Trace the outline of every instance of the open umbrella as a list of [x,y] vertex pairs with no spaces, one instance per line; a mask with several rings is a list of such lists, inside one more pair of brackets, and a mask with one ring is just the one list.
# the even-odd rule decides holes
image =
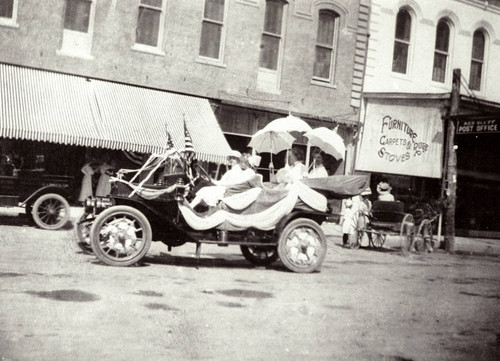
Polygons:
[[307,132],[313,129],[305,121],[298,117],[291,115],[286,116],[288,117],[279,118],[272,121],[265,126],[264,129],[278,131],[282,131],[289,132],[293,131],[300,132]]
[[283,150],[290,149],[295,139],[292,135],[284,131],[280,131],[268,130],[264,128],[255,133],[252,137],[250,142],[248,146],[254,148],[258,152],[265,152],[277,154]]
[[312,130],[304,134],[309,140],[308,144],[312,146],[316,146],[326,153],[332,155],[338,160],[343,159],[345,155],[346,149],[343,139],[338,134],[335,130],[331,130],[327,128],[323,127],[312,129]]
[[273,168],[272,161],[272,154],[276,154],[284,150],[290,149],[295,139],[293,136],[285,131],[280,131],[268,130],[264,128],[255,133],[252,137],[250,142],[248,146],[253,148],[256,152],[271,153],[271,161],[270,168]]

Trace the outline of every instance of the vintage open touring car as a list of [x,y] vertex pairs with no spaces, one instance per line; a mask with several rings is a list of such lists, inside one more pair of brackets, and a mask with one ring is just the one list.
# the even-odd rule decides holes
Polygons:
[[[161,241],[170,249],[191,242],[196,244],[196,254],[199,259],[202,243],[222,246],[233,245],[240,246],[244,259],[256,265],[267,265],[279,259],[288,270],[301,273],[309,273],[319,269],[326,255],[327,243],[321,224],[325,221],[339,221],[341,199],[360,194],[367,186],[370,179],[366,176],[333,176],[315,179],[305,179],[289,184],[285,187],[263,183],[261,175],[257,175],[250,181],[227,188],[223,197],[216,206],[202,212],[192,209],[188,203],[202,184],[210,182],[210,178],[204,169],[195,163],[184,167],[182,172],[164,173],[165,168],[179,155],[173,150],[160,155],[152,155],[131,179],[125,180],[125,170],[121,170],[113,180],[112,195],[106,198],[87,198],[84,214],[76,223],[79,244],[85,251],[91,249],[98,259],[106,264],[114,266],[128,266],[138,262],[146,256],[152,241]],[[146,182],[156,177],[153,184]]]

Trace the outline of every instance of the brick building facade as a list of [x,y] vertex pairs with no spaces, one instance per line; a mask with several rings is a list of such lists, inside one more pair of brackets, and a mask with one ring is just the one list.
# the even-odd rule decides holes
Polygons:
[[202,97],[210,100],[218,120],[233,147],[244,148],[250,135],[273,119],[291,113],[301,117],[313,125],[339,126],[338,130],[348,144],[352,141],[353,127],[357,123],[362,67],[354,68],[355,61],[362,65],[363,40],[367,33],[358,32],[358,22],[366,22],[367,1],[361,1],[365,18],[360,18],[360,1],[340,0],[298,0],[292,1],[270,0],[203,0],[181,1],[155,0],[48,0],[43,2],[12,0],[0,12],[0,39],[4,50],[0,55],[0,63],[45,70]]

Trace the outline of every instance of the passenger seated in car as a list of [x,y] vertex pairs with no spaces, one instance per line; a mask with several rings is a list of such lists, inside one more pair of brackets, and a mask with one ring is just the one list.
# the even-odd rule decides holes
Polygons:
[[304,153],[302,149],[298,148],[293,148],[290,152],[287,165],[279,170],[276,175],[276,181],[278,184],[277,188],[288,188],[293,183],[299,180],[304,178],[307,174],[307,167],[303,164],[304,158]]
[[328,173],[324,165],[323,164],[323,157],[321,153],[322,152],[318,152],[314,154],[312,163],[311,168],[307,176],[307,178],[319,178],[328,177]]
[[190,205],[193,209],[202,202],[210,207],[214,207],[223,198],[227,188],[228,187],[240,184],[249,181],[255,176],[255,172],[252,168],[249,161],[250,155],[248,154],[243,154],[236,161],[235,159],[231,169],[218,181],[214,182],[216,185],[202,188],[197,192],[195,198],[191,201]]

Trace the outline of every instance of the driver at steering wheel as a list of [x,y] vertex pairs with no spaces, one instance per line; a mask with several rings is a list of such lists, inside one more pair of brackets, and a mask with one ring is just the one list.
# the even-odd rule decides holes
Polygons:
[[228,156],[228,164],[231,168],[223,176],[219,181],[213,181],[215,185],[202,188],[197,192],[195,198],[191,201],[190,205],[193,209],[202,202],[211,207],[216,206],[219,201],[223,198],[227,187],[245,182],[251,179],[255,176],[255,172],[250,165],[249,160],[249,154],[242,154],[237,151],[232,151]]

